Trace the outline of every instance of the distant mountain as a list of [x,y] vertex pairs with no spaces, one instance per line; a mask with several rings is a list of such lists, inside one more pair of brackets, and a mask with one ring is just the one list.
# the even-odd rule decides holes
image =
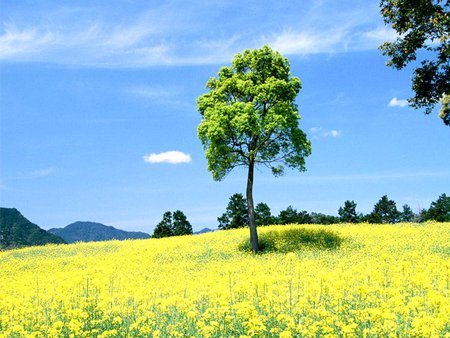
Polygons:
[[60,237],[48,232],[37,225],[32,223],[21,214],[17,209],[11,208],[0,208],[0,249],[7,249],[23,247],[27,246],[40,245],[51,243],[61,244],[66,242]]
[[117,229],[111,226],[107,226],[101,223],[89,222],[75,222],[63,228],[54,228],[47,230],[50,232],[63,238],[68,243],[72,243],[81,241],[83,242],[106,241],[111,240],[140,239],[145,239],[150,237],[149,234],[141,232],[130,232]]
[[193,234],[201,234],[216,231],[208,228],[203,228],[202,230],[194,232]]

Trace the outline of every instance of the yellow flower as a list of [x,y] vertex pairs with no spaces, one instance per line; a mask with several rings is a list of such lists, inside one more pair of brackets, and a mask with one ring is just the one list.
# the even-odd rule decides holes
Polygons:
[[[308,225],[308,229],[328,229],[346,239],[339,249],[329,251],[307,248],[295,253],[282,254],[274,252],[258,255],[242,252],[237,248],[248,235],[247,229],[221,231],[204,235],[133,241],[118,241],[45,246],[0,252],[0,337],[21,337],[45,335],[52,337],[108,337],[116,336],[161,337],[168,335],[175,337],[237,337],[244,333],[249,337],[278,336],[307,337],[319,335],[326,337],[363,335],[368,337],[389,336],[398,332],[411,337],[449,337],[448,319],[450,315],[448,244],[450,240],[450,223],[430,223],[417,225],[411,224],[347,224],[324,226]],[[262,227],[259,232],[289,230],[300,225]]]

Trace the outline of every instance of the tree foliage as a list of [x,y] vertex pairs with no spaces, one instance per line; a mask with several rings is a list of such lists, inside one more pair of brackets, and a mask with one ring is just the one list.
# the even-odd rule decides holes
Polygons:
[[219,226],[218,227],[219,229],[224,230],[243,227],[248,226],[248,210],[247,203],[243,195],[239,193],[231,195],[225,213],[218,217]]
[[[274,224],[319,224],[356,223],[360,222],[381,223],[414,222],[418,223],[427,221],[450,222],[450,198],[445,194],[441,194],[437,200],[432,202],[429,209],[423,209],[415,213],[408,204],[403,205],[401,213],[397,208],[395,201],[391,200],[385,195],[380,198],[374,206],[372,212],[366,215],[356,212],[356,202],[348,200],[344,202],[344,206],[340,207],[338,211],[339,217],[315,212],[299,211],[290,205],[285,209],[280,211],[278,216],[273,216],[269,206],[265,203],[258,203],[255,209],[256,220],[258,226]],[[228,229],[247,226],[248,218],[246,211],[246,202],[242,194],[236,194],[231,197],[226,211],[219,219],[219,229]]]
[[198,135],[205,147],[209,170],[215,180],[220,180],[235,167],[240,166],[248,167],[252,162],[269,166],[275,174],[281,174],[284,166],[275,166],[274,163],[280,163],[301,170],[305,170],[304,158],[310,154],[310,145],[305,135],[298,127],[299,116],[297,106],[294,101],[301,87],[300,81],[297,77],[291,76],[289,62],[277,52],[272,51],[267,45],[261,49],[247,50],[242,54],[237,54],[230,67],[222,67],[217,78],[210,78],[206,86],[210,91],[198,98],[197,105],[203,119],[198,128]]
[[298,211],[294,208],[292,206],[288,206],[285,210],[280,211],[278,218],[278,223],[281,224],[307,224],[312,223],[312,219],[308,212],[304,211]]
[[432,202],[429,209],[425,213],[425,220],[434,220],[440,222],[450,222],[450,197],[445,194],[441,194],[437,200]]
[[215,180],[222,180],[230,171],[239,166],[245,166],[248,170],[246,196],[248,207],[248,216],[251,246],[254,251],[258,251],[258,245],[253,198],[254,167],[261,164],[271,168],[274,175],[281,175],[285,166],[302,171],[305,170],[305,157],[310,154],[311,148],[304,132],[298,127],[299,115],[295,99],[301,87],[300,79],[290,75],[289,61],[266,45],[260,49],[249,50],[236,54],[231,66],[221,68],[217,76],[210,79],[205,86],[210,90],[198,98],[197,107],[202,117],[197,131],[204,148],[209,170]]
[[413,222],[416,218],[416,216],[412,210],[409,205],[405,204],[403,207],[403,211],[400,213],[399,220],[401,222]]
[[163,219],[157,225],[154,230],[152,237],[155,238],[160,238],[165,237],[185,235],[189,235],[193,233],[192,226],[183,212],[178,210],[174,212],[167,211],[163,215]]
[[443,97],[442,101],[442,105],[440,110],[439,115],[446,125],[450,125],[450,95],[447,95]]
[[328,215],[321,213],[311,212],[309,215],[310,219],[310,223],[315,224],[320,224],[327,225],[336,224],[340,221],[339,217]]
[[172,236],[172,214],[169,210],[163,214],[163,219],[157,225],[154,230],[152,237],[155,238],[159,238]]
[[341,222],[348,223],[357,223],[358,221],[358,215],[356,211],[356,208],[357,204],[353,201],[348,200],[344,202],[344,206],[339,208],[338,212],[340,219]]
[[275,217],[273,216],[272,215],[270,207],[265,203],[261,202],[256,205],[255,210],[255,217],[256,225],[258,226],[262,226],[271,225],[276,223]]
[[188,235],[193,233],[192,226],[183,212],[179,210],[178,210],[174,212],[173,213],[172,232],[174,236],[187,235]]
[[414,71],[411,85],[416,95],[408,101],[415,108],[424,108],[428,115],[440,100],[444,100],[440,115],[446,125],[450,125],[450,118],[448,110],[448,103],[450,92],[450,40],[449,36],[450,28],[450,1],[446,0],[380,0],[380,6],[382,15],[386,24],[390,25],[399,35],[394,42],[385,42],[380,48],[388,59],[388,65],[397,69],[401,69],[419,57],[419,50],[425,57]]
[[397,223],[400,214],[397,209],[395,201],[391,200],[385,195],[380,198],[380,200],[375,204],[373,212],[369,216],[369,222],[374,223]]

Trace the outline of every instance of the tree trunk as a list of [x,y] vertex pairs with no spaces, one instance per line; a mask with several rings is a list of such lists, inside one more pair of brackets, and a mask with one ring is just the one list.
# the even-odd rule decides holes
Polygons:
[[254,160],[252,157],[249,162],[248,173],[248,177],[246,194],[248,209],[248,217],[250,232],[250,242],[252,251],[255,252],[259,251],[258,238],[255,220],[255,215],[253,197],[253,187],[254,165]]

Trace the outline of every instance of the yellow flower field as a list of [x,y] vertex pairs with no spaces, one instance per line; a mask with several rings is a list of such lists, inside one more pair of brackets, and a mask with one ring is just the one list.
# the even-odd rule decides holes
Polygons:
[[[270,253],[254,255],[237,249],[248,236],[248,229],[215,232],[203,235],[158,239],[55,245],[0,252],[0,337],[336,337],[450,337],[450,223],[427,223],[423,224],[371,225],[367,224],[306,227],[330,229],[344,238],[343,244],[336,250],[305,249],[294,253]],[[261,227],[258,232],[281,231],[298,226]]]

